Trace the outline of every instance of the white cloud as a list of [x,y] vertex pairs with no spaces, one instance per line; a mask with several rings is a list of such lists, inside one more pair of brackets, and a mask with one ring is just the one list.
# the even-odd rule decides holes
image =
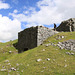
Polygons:
[[21,23],[16,19],[12,20],[5,16],[0,15],[0,41],[7,41],[12,40],[17,38],[18,34],[18,33],[21,29]]
[[[74,11],[75,5],[75,0],[42,0],[37,2],[37,7],[41,10],[37,11],[34,9],[36,8],[33,8],[29,9],[33,11],[29,13],[32,13],[30,15],[28,12],[28,15],[22,14],[24,13],[18,14],[10,13],[10,15],[11,15],[15,18],[19,20],[21,22],[27,22],[28,24],[26,26],[28,25],[29,27],[31,25],[32,27],[32,23],[34,27],[36,23],[37,24],[40,24],[45,25],[43,24],[49,25],[55,23],[59,23],[64,20],[73,17],[71,18],[75,17],[75,9]],[[27,11],[29,12],[29,10]]]
[[19,11],[15,9],[13,12],[13,13],[17,13]]
[[20,22],[24,22],[27,21],[27,20],[29,17],[23,14],[21,14],[9,13],[9,15],[12,15],[14,19],[18,19]]
[[10,5],[7,3],[3,3],[5,2],[0,1],[0,9],[6,9],[10,8]]

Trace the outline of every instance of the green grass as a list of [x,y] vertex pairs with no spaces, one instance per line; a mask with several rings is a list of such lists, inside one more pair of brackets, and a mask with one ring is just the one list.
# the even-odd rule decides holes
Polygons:
[[[13,55],[17,54],[18,52],[13,46],[14,43],[18,41],[17,40],[13,40],[15,41],[12,41],[4,43],[0,43],[0,62],[12,56]],[[10,55],[9,51],[13,51],[12,52]]]
[[[13,46],[12,48],[12,43],[13,44],[17,42],[17,40],[13,41],[12,41],[5,43],[0,43],[0,48],[4,48],[3,49],[0,53],[0,69],[2,69],[2,66],[6,66],[4,67],[8,69],[4,72],[1,72],[0,70],[0,75],[9,75],[7,74],[12,75],[75,75],[75,55],[67,55],[66,52],[71,52],[73,51],[66,50],[62,49],[64,50],[60,50],[57,46],[50,46],[46,47],[45,45],[41,45],[35,48],[24,52],[19,54],[17,54],[16,50]],[[75,32],[62,32],[60,33],[55,35],[49,38],[45,41],[44,40],[44,44],[48,44],[49,42],[50,41],[56,44],[59,42],[65,41],[71,39],[75,39]],[[59,34],[60,36],[64,35],[66,37],[60,40],[56,40],[56,38]],[[18,70],[14,71],[9,72],[9,70],[12,66],[13,67],[17,69]],[[4,63],[5,60],[9,60],[10,64],[11,65],[6,65],[9,63]],[[7,52],[11,50],[14,53],[10,54]],[[35,61],[38,59],[43,59],[39,62]],[[11,44],[11,46],[10,46],[6,48],[7,44],[8,45]],[[47,62],[47,58],[50,58],[49,62],[48,60]],[[41,51],[44,49],[45,49],[45,51]],[[16,64],[18,63],[19,65],[17,66]],[[67,67],[63,67],[65,66],[67,65]],[[4,52],[6,53],[3,53]]]

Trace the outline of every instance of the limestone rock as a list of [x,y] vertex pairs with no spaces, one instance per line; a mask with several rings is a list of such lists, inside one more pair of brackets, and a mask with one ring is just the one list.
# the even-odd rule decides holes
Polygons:
[[13,67],[11,68],[9,69],[15,71],[17,70]]
[[47,61],[51,60],[49,59],[51,58],[47,58]]
[[42,59],[37,59],[37,63],[38,62],[42,61]]
[[41,50],[44,51],[45,51],[45,49]]
[[69,39],[71,40],[69,40],[62,42],[58,42],[57,46],[61,49],[63,49],[75,51],[75,40]]
[[10,55],[12,52],[13,51],[9,51]]
[[1,71],[6,71],[6,69],[1,69]]

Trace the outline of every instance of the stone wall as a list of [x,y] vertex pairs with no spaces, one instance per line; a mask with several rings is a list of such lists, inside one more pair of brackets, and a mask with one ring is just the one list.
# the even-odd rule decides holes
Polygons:
[[56,32],[57,34],[57,32],[43,26],[38,26],[34,27],[28,28],[18,33],[18,47],[19,53],[25,51],[29,49],[31,49],[38,46],[42,44],[44,40],[45,40],[49,37],[55,34]]
[[43,42],[45,40],[49,37],[55,34],[56,32],[57,34],[57,32],[50,29],[46,27],[42,26],[38,26],[38,28],[37,33],[38,31],[37,38],[37,46],[41,45]]
[[67,20],[62,22],[61,23],[57,28],[56,30],[59,31],[63,31],[65,32],[68,31],[66,32],[70,31],[70,24],[71,26],[72,31],[75,31],[75,18],[71,18]]
[[23,31],[19,32],[18,35],[18,45],[19,53],[27,50],[33,48],[37,46],[37,27],[30,27],[32,28],[28,28]]

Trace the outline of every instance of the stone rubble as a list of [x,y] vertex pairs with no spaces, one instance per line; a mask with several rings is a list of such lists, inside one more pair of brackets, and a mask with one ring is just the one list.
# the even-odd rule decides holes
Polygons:
[[37,59],[37,63],[38,62],[42,61],[42,59]]
[[46,67],[43,67],[44,70]]
[[60,40],[65,38],[65,36],[61,35],[63,36],[58,35],[54,38],[56,38],[56,40]]
[[71,52],[66,52],[66,54],[70,55],[74,55],[74,53],[73,52],[69,53]]
[[67,67],[67,65],[66,63],[64,67]]
[[49,44],[45,44],[46,47],[50,46],[51,44],[50,42]]
[[41,50],[44,51],[45,51],[45,49]]
[[1,69],[1,71],[6,71],[6,69]]
[[11,68],[9,69],[15,71],[17,70],[13,67]]
[[12,52],[13,51],[9,51],[10,55]]
[[20,71],[23,72],[23,70]]
[[70,39],[70,40],[62,42],[60,42],[56,45],[61,49],[63,49],[75,51],[75,40]]
[[47,61],[51,60],[49,59],[51,58],[47,58]]

